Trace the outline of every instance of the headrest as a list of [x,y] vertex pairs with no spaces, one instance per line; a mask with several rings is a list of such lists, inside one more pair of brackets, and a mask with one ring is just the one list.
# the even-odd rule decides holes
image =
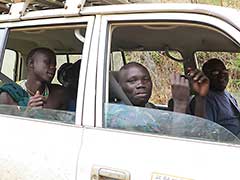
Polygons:
[[117,80],[118,78],[118,71],[113,71],[109,72],[109,101],[112,102],[116,102],[121,101],[125,104],[128,105],[132,105],[132,104],[122,89]]

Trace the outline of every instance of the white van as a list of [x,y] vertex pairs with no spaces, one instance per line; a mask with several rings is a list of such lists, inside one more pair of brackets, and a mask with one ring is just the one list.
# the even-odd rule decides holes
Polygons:
[[[45,47],[52,49],[57,54],[57,68],[66,63],[81,61],[78,87],[76,111],[62,111],[50,109],[30,109],[0,104],[0,180],[7,180],[138,180],[235,180],[239,178],[238,165],[240,161],[240,140],[225,128],[211,121],[194,116],[167,111],[167,103],[171,96],[169,81],[169,76],[172,71],[179,71],[184,74],[188,67],[199,68],[204,58],[214,57],[220,54],[235,63],[239,62],[240,44],[240,13],[233,9],[208,5],[190,4],[131,3],[126,0],[28,0],[22,1],[0,0],[1,9],[0,22],[0,76],[1,84],[26,79],[26,56],[32,48]],[[159,109],[142,108],[115,102],[120,97],[116,95],[116,90],[112,85],[111,74],[129,61],[136,61],[145,65],[153,76],[154,90],[151,100]],[[238,87],[237,81],[240,70],[236,69],[234,71],[236,80],[235,86]],[[56,76],[53,83],[59,83]]]

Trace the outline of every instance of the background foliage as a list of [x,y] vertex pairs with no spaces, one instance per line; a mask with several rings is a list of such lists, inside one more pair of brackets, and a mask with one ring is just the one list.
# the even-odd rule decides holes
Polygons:
[[[170,83],[169,79],[170,75],[173,71],[183,72],[183,65],[170,59],[161,52],[126,52],[127,61],[136,61],[142,63],[149,69],[152,79],[154,85],[153,88],[153,92],[151,100],[152,102],[162,104],[167,104],[167,102],[171,96]],[[202,64],[207,60],[214,57],[223,60],[225,64],[230,71],[230,80],[227,89],[232,93],[233,93],[240,103],[240,53],[235,53],[213,52],[197,52],[197,58],[199,62],[199,68],[201,69]],[[207,4],[234,8],[236,9],[240,9],[240,0],[143,0],[149,2],[174,3],[186,3]],[[142,0],[134,0],[137,1],[144,1]]]

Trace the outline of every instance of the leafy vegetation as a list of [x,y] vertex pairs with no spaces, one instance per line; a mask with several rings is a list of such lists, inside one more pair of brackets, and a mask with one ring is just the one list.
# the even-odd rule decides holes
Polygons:
[[208,4],[222,6],[236,8],[240,8],[240,1],[238,0],[161,0],[158,2],[168,2],[173,3],[171,2],[176,3],[174,2],[179,3],[193,3],[204,4]]
[[[144,64],[148,69],[150,73],[153,83],[153,93],[151,99],[152,102],[162,104],[166,104],[171,97],[170,76],[173,71],[178,72],[183,74],[183,64],[172,60],[165,55],[164,52],[150,51],[136,51],[132,52],[125,52],[127,62],[132,61],[138,62]],[[196,55],[199,65],[200,70],[204,62],[212,58],[219,58],[225,62],[226,66],[229,70],[230,80],[228,86],[228,90],[236,95],[240,99],[239,93],[240,87],[240,53],[216,52],[197,52]]]
[[[151,100],[155,103],[163,104],[167,104],[168,101],[171,96],[170,83],[169,79],[170,75],[173,71],[179,72],[183,72],[183,65],[177,62],[170,59],[161,52],[127,52],[126,57],[127,61],[136,61],[142,63],[149,69],[152,79],[154,85],[153,88],[153,92]],[[224,61],[228,69],[230,69],[230,80],[228,86],[228,90],[233,93],[238,98],[240,103],[240,92],[239,94],[240,86],[240,53],[211,52],[197,52],[197,58],[199,62],[199,68],[201,68],[202,64],[207,60],[214,57],[220,59]],[[240,0],[160,0],[157,2],[168,3],[187,3],[208,4],[229,7],[240,9]]]

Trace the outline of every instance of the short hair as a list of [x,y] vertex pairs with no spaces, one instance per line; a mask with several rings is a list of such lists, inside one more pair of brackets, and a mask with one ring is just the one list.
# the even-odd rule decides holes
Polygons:
[[130,67],[135,66],[136,66],[140,67],[144,69],[149,73],[149,72],[146,67],[141,64],[137,62],[130,62],[121,67],[119,71],[126,70]]
[[215,58],[211,58],[213,59],[210,59],[203,64],[202,71],[206,74],[208,72],[209,68],[210,68],[216,65],[217,64],[223,65],[221,66],[225,68],[226,68],[224,62],[222,60]]
[[51,56],[51,55],[55,56],[55,55],[54,51],[48,48],[44,47],[37,47],[39,48],[35,48],[30,51],[28,55],[26,61],[27,66],[30,60],[31,59],[32,59],[35,54],[38,53],[43,53]]

